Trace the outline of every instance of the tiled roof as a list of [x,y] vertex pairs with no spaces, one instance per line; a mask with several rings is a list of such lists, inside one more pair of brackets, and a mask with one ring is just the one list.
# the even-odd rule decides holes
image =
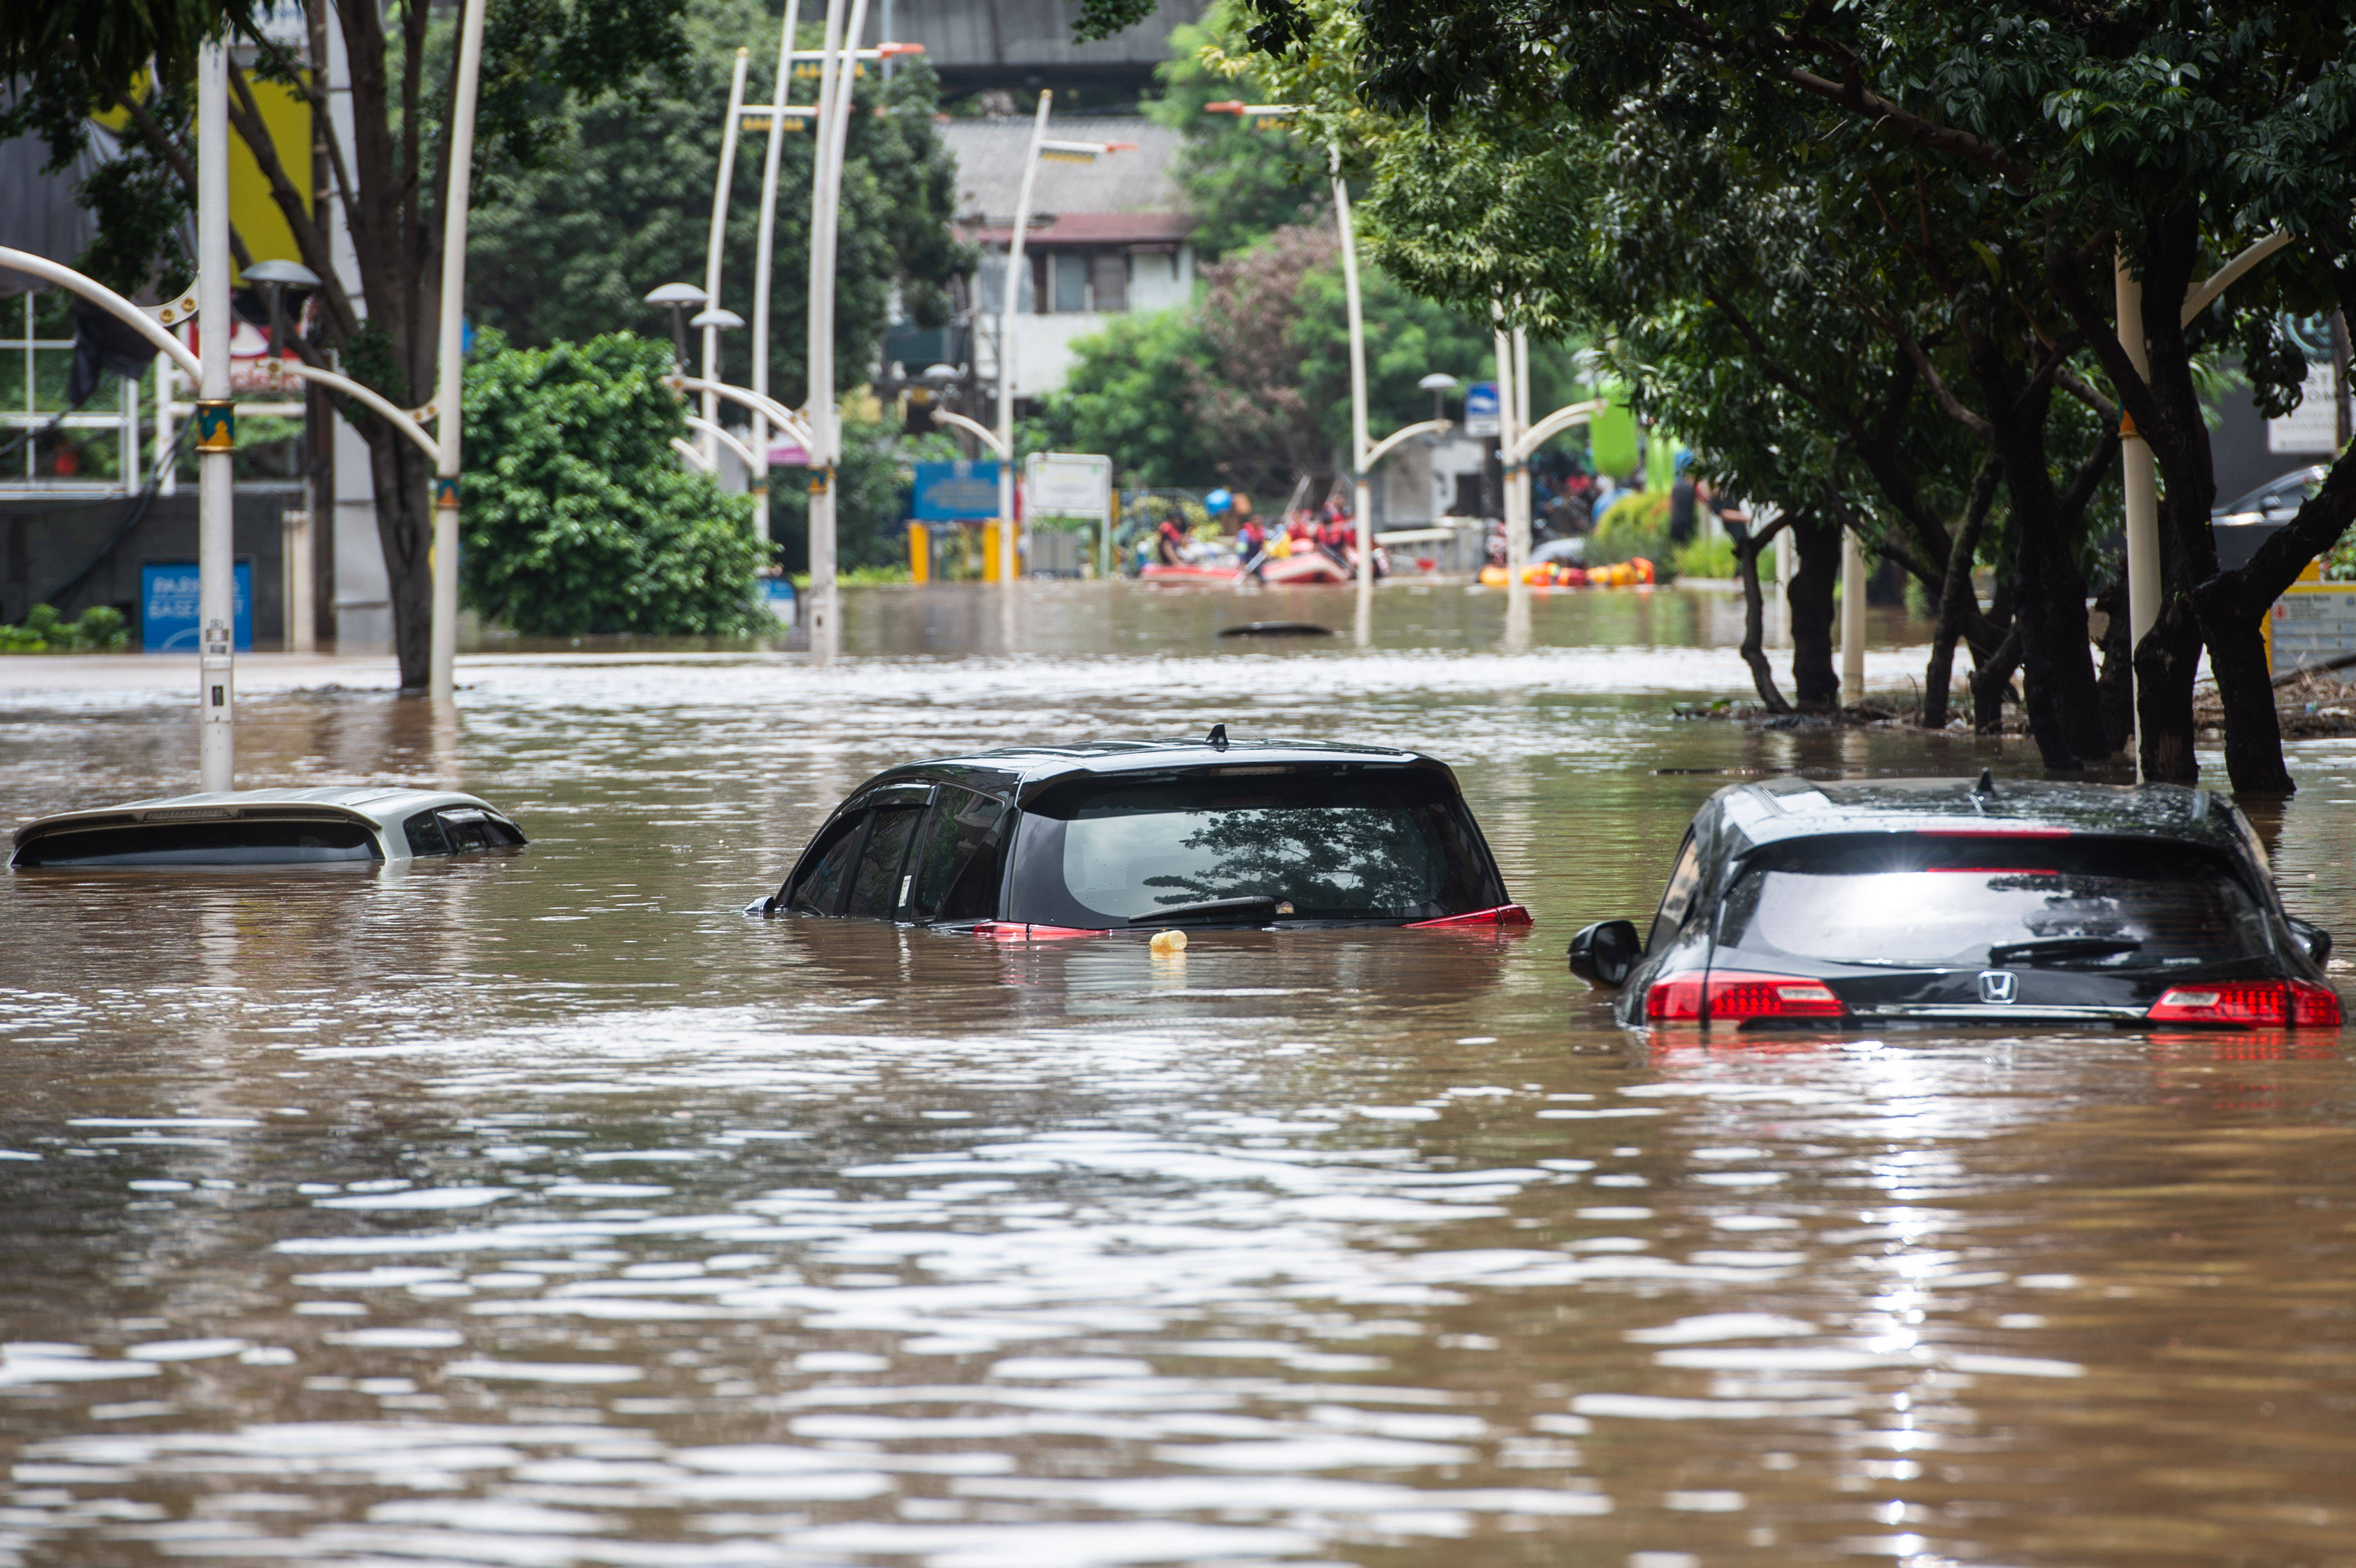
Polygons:
[[[1051,139],[1134,143],[1137,146],[1083,164],[1042,161],[1033,195],[1033,209],[1039,215],[1180,214],[1184,205],[1173,172],[1183,138],[1179,132],[1138,116],[1076,116],[1051,121]],[[946,120],[937,128],[958,167],[955,212],[964,229],[996,229],[1001,238],[1012,223],[1033,123],[1028,114],[996,120]]]

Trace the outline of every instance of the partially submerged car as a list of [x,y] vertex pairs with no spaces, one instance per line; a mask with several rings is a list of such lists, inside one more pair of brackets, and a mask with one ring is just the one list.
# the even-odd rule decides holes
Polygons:
[[1679,851],[1648,935],[1623,919],[1582,929],[1569,949],[1572,973],[1618,994],[1616,1016],[1626,1026],[1877,1026],[1901,1021],[2336,1028],[2342,1010],[2320,967],[2331,946],[2328,933],[2286,913],[2258,838],[2233,802],[2199,788],[1995,781],[1981,778],[1823,783],[1785,777],[1722,789],[1698,811]]
[[776,894],[748,906],[747,914],[854,917],[970,930],[980,935],[1016,939],[1172,929],[1527,925],[1529,915],[1509,900],[1487,846],[1446,765],[1408,751],[1282,741],[1230,741],[1220,725],[1206,739],[1007,749],[889,768],[855,790],[813,837]]
[[15,830],[11,868],[282,867],[384,862],[523,846],[527,838],[510,819],[476,796],[452,792],[402,787],[358,786],[221,792],[158,798],[44,816]]

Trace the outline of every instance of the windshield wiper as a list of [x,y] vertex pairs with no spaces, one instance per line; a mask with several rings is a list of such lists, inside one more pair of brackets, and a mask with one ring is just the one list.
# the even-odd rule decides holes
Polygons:
[[1280,901],[1273,896],[1251,896],[1204,901],[1175,905],[1131,917],[1129,923],[1131,926],[1168,923],[1176,920],[1212,918],[1257,912],[1273,916]]
[[2139,940],[2115,937],[2078,936],[2031,940],[1991,945],[1987,953],[1990,966],[2000,966],[2018,962],[2039,964],[2051,960],[2111,956],[2137,952],[2143,944]]

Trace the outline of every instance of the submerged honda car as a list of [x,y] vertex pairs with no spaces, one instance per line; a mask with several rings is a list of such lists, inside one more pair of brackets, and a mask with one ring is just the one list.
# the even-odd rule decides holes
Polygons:
[[1144,741],[1013,749],[904,764],[872,778],[835,810],[775,895],[748,906],[747,914],[841,916],[958,928],[994,937],[1080,936],[1125,930],[1528,924],[1528,914],[1509,900],[1489,850],[1446,765],[1411,752],[1281,741],[1230,741],[1220,725],[1203,741]]
[[1698,811],[1679,851],[1648,936],[1624,919],[1587,926],[1571,942],[1570,970],[1594,986],[1619,990],[1616,1015],[1624,1025],[1774,1026],[1918,1021],[2339,1028],[2342,1007],[2320,968],[2331,944],[2326,932],[2286,913],[2257,837],[2231,801],[2201,789],[1995,781],[1981,779],[1821,783],[1788,777],[1722,789]]

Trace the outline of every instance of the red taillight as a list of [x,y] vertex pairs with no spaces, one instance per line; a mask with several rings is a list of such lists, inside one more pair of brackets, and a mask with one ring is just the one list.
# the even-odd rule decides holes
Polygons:
[[980,923],[974,927],[974,935],[986,940],[1012,941],[1053,940],[1108,934],[1103,929],[1076,928],[1020,923],[990,921]]
[[1827,1019],[1846,1016],[1845,1006],[1824,983],[1813,979],[1735,971],[1716,971],[1707,976],[1670,976],[1655,983],[1646,996],[1646,1017],[1651,1021],[1708,1020],[1738,1021],[1766,1019]]
[[2340,1028],[2343,1009],[2335,991],[2305,980],[2269,980],[2229,981],[2170,987],[2146,1015],[2152,1021],[2255,1027]]

